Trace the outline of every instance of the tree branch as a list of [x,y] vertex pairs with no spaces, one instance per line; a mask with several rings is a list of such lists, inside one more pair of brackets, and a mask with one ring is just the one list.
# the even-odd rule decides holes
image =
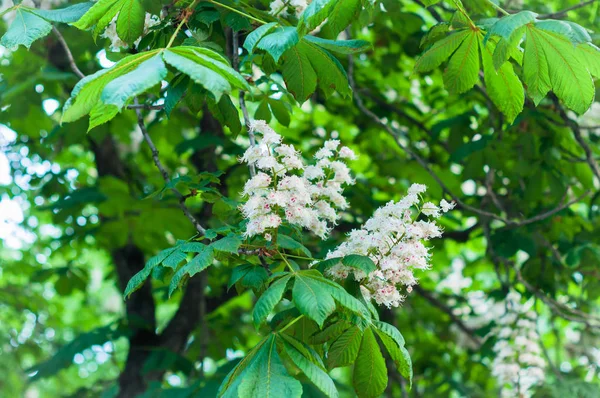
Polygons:
[[71,68],[74,73],[82,80],[85,76],[77,66],[69,47],[64,38],[60,32],[57,28],[53,26],[52,28],[53,32],[59,41],[63,48],[65,52]]
[[[140,108],[135,108],[138,121],[138,125],[142,133],[144,139],[150,148],[151,150],[153,160],[156,166],[159,170],[165,182],[168,184],[171,180],[159,157],[159,153],[150,136],[146,128]],[[200,234],[204,235],[206,231],[192,214],[185,204],[185,197],[174,187],[170,189],[179,200],[179,206],[184,214],[189,220]],[[134,104],[138,105],[137,97]]]
[[572,6],[564,9],[560,11],[553,13],[544,14],[539,16],[539,18],[544,19],[554,19],[559,18],[563,16],[569,12],[592,4],[596,2],[598,0],[590,0],[586,1],[583,1],[578,4]]

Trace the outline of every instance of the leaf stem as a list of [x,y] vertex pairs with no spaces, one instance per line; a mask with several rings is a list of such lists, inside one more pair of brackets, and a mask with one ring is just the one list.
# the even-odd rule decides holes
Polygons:
[[288,268],[289,268],[292,273],[294,273],[296,272],[283,254],[277,250],[277,252],[286,264]]
[[510,13],[509,13],[501,7],[490,0],[486,0],[491,6],[506,16],[510,15]]
[[289,254],[288,254],[286,252],[285,256],[300,259],[310,260],[312,261],[316,261],[319,260],[311,257],[298,256]]
[[191,16],[193,12],[192,9],[195,7],[199,0],[194,0],[190,5],[190,6],[186,8],[186,14],[182,17],[181,21],[177,27],[175,31],[171,37],[166,47],[166,48],[170,48],[172,45],[179,32],[184,24],[188,22],[189,17]]
[[298,321],[304,317],[304,315],[300,315],[293,320],[284,327],[278,331],[278,333],[282,333],[297,322]]
[[244,12],[231,7],[213,0],[206,0],[207,2],[224,8],[228,10],[248,18],[252,20],[261,24],[266,24],[267,22],[258,18],[252,16]]

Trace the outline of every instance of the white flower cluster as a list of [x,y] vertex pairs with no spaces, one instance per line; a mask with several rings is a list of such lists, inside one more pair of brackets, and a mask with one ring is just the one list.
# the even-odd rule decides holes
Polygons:
[[544,373],[545,361],[542,357],[539,342],[539,336],[536,331],[535,324],[535,313],[529,309],[530,305],[522,305],[520,293],[511,290],[504,301],[495,301],[487,298],[483,292],[477,291],[468,294],[468,301],[473,314],[465,319],[465,323],[472,328],[481,328],[493,321],[497,324],[485,338],[496,337],[498,339],[493,348],[496,356],[492,364],[492,374],[497,378],[502,397],[530,397],[533,392],[531,388],[545,380]]
[[544,368],[547,362],[542,358],[539,343],[539,337],[536,331],[535,313],[528,311],[519,304],[520,297],[518,293],[512,292],[507,299],[509,303],[509,312],[497,320],[498,325],[493,332],[499,338],[493,349],[496,355],[492,365],[492,373],[497,379],[501,387],[501,397],[512,397],[517,396],[526,398],[532,395],[532,388],[545,380]]
[[378,267],[367,276],[364,272],[339,264],[327,269],[327,274],[336,279],[345,279],[352,271],[356,280],[361,282],[361,290],[366,299],[374,299],[377,304],[396,308],[404,299],[396,285],[405,285],[409,294],[417,281],[414,270],[426,270],[430,268],[429,260],[430,256],[428,249],[422,242],[441,236],[442,232],[434,221],[426,221],[413,219],[413,209],[417,209],[420,213],[432,218],[437,218],[453,208],[455,204],[442,200],[439,207],[430,202],[425,203],[419,208],[422,193],[426,192],[426,185],[414,184],[409,189],[407,195],[398,202],[391,202],[376,210],[373,216],[359,229],[351,231],[347,240],[328,254],[326,258],[344,257],[353,254],[369,256]]
[[258,120],[250,123],[249,127],[252,132],[261,134],[262,138],[257,145],[249,147],[240,160],[257,168],[258,172],[245,185],[243,194],[249,198],[241,207],[241,211],[248,221],[245,233],[247,237],[262,235],[268,240],[284,220],[293,225],[304,227],[323,238],[328,234],[331,225],[339,219],[338,211],[347,208],[347,203],[342,194],[345,185],[349,185],[354,183],[347,166],[342,160],[356,158],[354,152],[346,147],[339,148],[340,142],[336,140],[326,141],[323,148],[319,149],[315,156],[316,164],[307,166],[298,151],[292,145],[282,144],[282,137],[273,130],[265,121]]
[[295,15],[298,17],[303,13],[306,8],[311,2],[311,0],[275,0],[270,3],[270,14],[275,16],[280,15],[284,17],[288,15],[288,9],[292,7],[295,11]]
[[[106,28],[106,30],[99,37],[107,38],[111,41],[110,48],[111,52],[116,52],[123,48],[127,48],[128,44],[121,39],[118,35],[117,31],[116,22],[119,15],[118,13],[112,20]],[[143,32],[142,36],[134,42],[135,48],[140,44],[141,38],[149,32],[150,28],[159,24],[162,20],[157,16],[146,12],[145,17]]]

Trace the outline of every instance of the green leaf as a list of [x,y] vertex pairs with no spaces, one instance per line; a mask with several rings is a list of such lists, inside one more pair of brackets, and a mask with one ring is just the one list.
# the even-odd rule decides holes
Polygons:
[[366,273],[367,275],[376,270],[377,268],[375,264],[370,257],[366,256],[358,255],[348,255],[342,259],[342,264],[346,266],[358,269]]
[[432,27],[422,38],[420,42],[420,47],[427,47],[436,42],[442,38],[448,35],[450,27],[450,23],[446,22],[440,22]]
[[591,42],[591,38],[586,29],[575,23],[567,21],[551,20],[545,20],[535,23],[535,28],[554,33],[567,38],[573,43],[576,44]]
[[378,336],[386,349],[401,375],[408,380],[410,385],[412,385],[412,379],[413,375],[411,358],[404,346],[399,345],[388,335],[380,330],[376,329],[375,330]]
[[231,91],[231,86],[227,80],[219,74],[208,68],[195,62],[193,59],[175,53],[168,50],[163,53],[163,58],[166,62],[187,75],[194,81],[199,84],[200,84],[214,96],[217,101],[220,99],[223,93]]
[[116,28],[119,38],[130,45],[138,39],[143,33],[145,18],[145,12],[143,7],[139,0],[123,0],[116,23]]
[[89,121],[88,132],[93,129],[93,128],[105,123],[112,119],[118,114],[120,110],[117,106],[113,105],[106,105],[99,103],[95,106],[94,106],[90,112],[90,117]]
[[190,80],[188,76],[184,75],[180,75],[174,79],[170,82],[166,92],[165,107],[165,112],[168,117],[170,117],[171,113],[175,107],[180,101],[188,86]]
[[115,4],[122,4],[124,0],[100,0],[95,2],[91,8],[76,22],[72,25],[79,29],[84,30],[88,29],[95,25]]
[[365,319],[371,319],[370,314],[368,309],[363,305],[361,301],[357,299],[340,286],[329,286],[327,288],[329,292],[336,302],[338,302],[342,307],[346,308],[351,311]]
[[268,289],[263,293],[257,301],[254,307],[253,314],[254,323],[256,327],[260,326],[264,321],[265,323],[267,317],[281,300],[287,286],[288,281],[292,278],[290,274],[279,279],[270,285]]
[[320,31],[324,36],[334,38],[348,26],[353,22],[362,8],[361,0],[336,0],[332,10],[328,14],[326,23],[322,27]]
[[263,37],[274,29],[278,25],[276,22],[273,22],[262,25],[253,31],[247,36],[243,46],[249,53],[252,53],[256,45]]
[[213,263],[214,257],[213,249],[210,247],[205,247],[204,250],[197,255],[190,261],[179,269],[174,275],[171,280],[169,287],[169,297],[179,287],[180,283],[186,274],[191,278],[191,277],[209,267]]
[[346,73],[338,60],[325,50],[321,49],[317,46],[309,43],[303,40],[297,47],[300,51],[305,53],[317,75],[317,81],[319,87],[327,97],[335,90],[341,95],[349,98],[352,94]]
[[505,39],[509,39],[514,31],[522,27],[527,24],[536,20],[537,14],[530,11],[521,11],[521,12],[500,18],[489,30],[484,40],[486,44],[490,36],[495,35],[500,36]]
[[134,70],[113,80],[107,84],[102,92],[101,99],[104,104],[110,104],[122,109],[130,99],[145,92],[152,87],[161,83],[167,74],[167,70],[160,53],[150,59],[143,62]]
[[89,113],[99,101],[102,92],[105,86],[111,81],[136,69],[140,64],[156,55],[158,51],[150,51],[125,57],[111,68],[101,70],[92,75],[87,76],[78,82],[71,93],[71,97],[63,109],[62,122],[71,122],[76,120]]
[[318,281],[303,273],[297,273],[292,291],[293,300],[300,313],[315,321],[321,327],[327,317],[333,313],[335,309],[335,303],[333,299],[323,286],[322,282]]
[[282,234],[277,234],[277,245],[281,248],[291,250],[296,250],[302,253],[308,257],[311,257],[311,252],[303,245],[292,238],[286,235]]
[[373,321],[372,323],[376,328],[390,337],[400,346],[402,347],[405,345],[405,341],[402,335],[398,329],[392,325],[381,321]]
[[489,40],[486,45],[481,37],[479,45],[481,49],[484,72],[484,78],[488,95],[492,101],[507,118],[508,123],[512,123],[517,116],[523,110],[524,102],[524,89],[511,64],[505,62],[498,70],[494,67],[493,56],[493,44]]
[[329,369],[346,366],[355,362],[360,348],[363,332],[358,326],[352,326],[341,334],[333,343],[329,348],[326,362]]
[[83,2],[65,8],[48,10],[38,9],[31,9],[30,11],[45,19],[49,21],[64,23],[70,23],[75,22],[81,18],[94,4],[93,2]]
[[211,243],[211,247],[212,247],[217,251],[229,253],[237,255],[239,247],[241,246],[243,242],[239,236],[235,234],[231,234],[217,241]]
[[497,70],[508,60],[510,56],[517,53],[521,54],[518,48],[519,43],[526,31],[526,27],[522,27],[515,30],[509,39],[503,39],[498,42],[493,53],[493,60],[494,68]]
[[280,57],[288,50],[299,43],[299,37],[295,28],[291,27],[278,27],[276,31],[265,36],[260,40],[256,46],[258,48],[264,50],[272,56],[276,63],[279,62]]
[[446,89],[451,93],[459,94],[467,91],[473,87],[478,81],[479,68],[478,35],[476,32],[470,32],[450,60],[445,71],[443,76]]
[[4,46],[10,50],[16,50],[20,44],[29,49],[31,45],[34,41],[46,36],[51,32],[52,28],[51,24],[37,15],[27,11],[27,8],[17,7],[15,11],[16,15],[12,23],[0,40],[0,45]]
[[315,345],[333,342],[351,326],[348,322],[344,320],[340,320],[328,326],[324,329],[312,335],[309,340],[309,343]]
[[238,390],[239,397],[283,398],[299,398],[302,393],[302,387],[299,381],[289,375],[277,352],[276,345],[276,335],[272,334],[267,340],[265,344],[261,347],[244,373],[243,379],[239,385]]
[[527,88],[528,95],[532,98],[533,102],[537,106],[550,90],[551,86],[548,65],[543,47],[542,39],[538,36],[533,28],[527,28],[526,35],[526,39],[524,45],[523,70],[523,80]]
[[594,45],[590,43],[586,43],[576,47],[576,52],[579,57],[581,63],[583,63],[587,68],[591,75],[597,78],[600,78],[600,49]]
[[459,31],[461,32],[454,33],[443,39],[437,42],[418,59],[415,64],[414,70],[418,72],[428,72],[438,67],[451,56],[466,38],[466,37],[470,35],[469,31]]
[[330,376],[322,369],[307,358],[297,349],[285,339],[283,339],[283,343],[285,351],[289,356],[292,361],[307,377],[313,383],[328,397],[334,398],[339,396],[336,388]]
[[378,397],[384,392],[388,382],[387,371],[384,358],[381,352],[371,328],[365,329],[356,360],[353,375],[353,386],[359,398],[373,398]]
[[291,121],[290,112],[288,108],[281,99],[273,99],[269,98],[268,101],[270,107],[273,114],[279,123],[287,127]]
[[[547,62],[551,86],[552,90],[565,105],[577,113],[582,115],[590,107],[595,95],[595,90],[592,78],[586,67],[580,62],[573,46],[569,41],[555,34],[543,30],[531,29],[539,43],[541,43]],[[525,69],[529,66],[524,65]]]
[[217,396],[225,398],[238,398],[238,387],[242,380],[240,376],[244,374],[257,355],[265,345],[271,339],[273,335],[270,335],[262,340],[251,350],[246,355],[228,374],[223,381],[218,389]]
[[129,280],[124,293],[125,298],[130,296],[130,295],[141,287],[157,264],[151,263],[149,261],[142,270],[137,273]]
[[93,28],[92,35],[95,41],[97,39],[98,35],[105,30],[105,29],[111,22],[115,17],[122,7],[123,6],[122,2],[125,0],[119,0],[118,2],[113,4],[107,12],[102,16],[98,20]]
[[327,50],[338,53],[343,54],[353,54],[363,52],[371,48],[372,47],[370,43],[366,41],[362,40],[330,40],[310,35],[306,35],[303,39],[310,42],[315,44]]
[[337,1],[335,0],[313,0],[306,8],[299,19],[298,26],[298,34],[302,36],[313,30],[325,20],[331,12]]
[[299,49],[300,46],[295,46],[286,52],[283,56],[282,73],[287,89],[295,98],[298,102],[303,103],[313,94],[317,86],[317,76],[311,64],[311,62],[307,54]]
[[269,107],[268,101],[264,98],[259,104],[254,114],[254,119],[257,120],[263,120],[268,123],[271,121],[271,111]]

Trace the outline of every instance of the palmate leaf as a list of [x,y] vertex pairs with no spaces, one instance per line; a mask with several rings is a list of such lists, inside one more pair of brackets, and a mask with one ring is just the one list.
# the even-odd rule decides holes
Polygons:
[[[99,0],[93,4],[93,5],[80,19],[76,21],[73,25],[79,29],[84,30],[88,29],[95,25],[104,15],[108,13],[115,4],[119,5],[118,7],[122,6],[123,0]],[[116,15],[116,11],[112,16]]]
[[286,335],[282,335],[283,344],[285,351],[292,361],[307,377],[318,388],[328,397],[335,398],[339,396],[339,395],[331,377],[327,374],[323,368],[317,365],[304,355],[297,347],[302,343],[297,340],[295,345],[291,343],[293,338]]
[[306,8],[299,19],[298,26],[298,34],[302,36],[311,31],[321,24],[329,15],[337,2],[337,0],[313,0]]
[[428,72],[438,67],[449,58],[469,35],[469,31],[458,31],[438,41],[421,55],[415,64],[414,71],[421,72]]
[[257,43],[256,47],[266,51],[272,56],[276,63],[279,62],[280,57],[289,49],[296,45],[299,41],[299,37],[295,28],[291,27],[277,27],[274,32],[266,35]]
[[317,87],[317,75],[312,66],[309,57],[307,53],[302,51],[296,46],[287,51],[283,56],[283,62],[281,70],[288,91],[295,97],[298,102],[303,103],[313,94]]
[[277,352],[276,345],[277,336],[273,333],[256,354],[246,369],[241,377],[242,380],[238,387],[238,393],[240,397],[253,397],[276,398],[284,397],[295,398],[299,398],[302,393],[302,387],[299,381],[289,375]]
[[249,53],[253,52],[255,47],[260,40],[266,35],[272,31],[278,24],[276,22],[273,22],[262,25],[250,33],[246,38],[243,46]]
[[488,94],[492,101],[501,112],[506,115],[508,123],[512,123],[517,116],[523,110],[524,102],[524,90],[522,84],[510,63],[506,62],[497,70],[494,66],[493,57],[493,44],[490,40],[486,43],[481,36],[479,44],[481,51],[484,73],[484,78]]
[[[179,287],[182,280],[187,274],[190,278],[202,271],[212,265],[214,259],[214,255],[212,247],[206,247],[204,246],[193,259],[183,266],[173,275],[169,287],[169,297]],[[202,246],[204,245],[197,243]]]
[[336,307],[333,298],[327,292],[322,282],[314,279],[306,273],[297,273],[295,279],[292,291],[293,300],[300,313],[315,321],[321,327],[327,317],[333,313]]
[[449,61],[443,76],[446,89],[451,93],[455,93],[459,94],[467,91],[473,87],[478,81],[479,66],[478,33],[474,31],[469,31],[465,38]]
[[94,127],[111,119],[134,97],[161,83],[167,73],[165,62],[187,75],[195,81],[201,84],[218,99],[223,93],[231,91],[232,87],[248,89],[248,85],[241,75],[231,68],[225,58],[211,49],[184,46],[167,49],[158,49],[125,57],[111,68],[102,70],[81,80],[72,91],[71,98],[67,101],[63,110],[62,122],[72,122],[90,113],[90,128]]
[[379,397],[384,391],[388,383],[387,370],[384,359],[371,328],[367,328],[364,332],[354,367],[353,378],[353,386],[359,398],[372,398]]
[[4,46],[10,50],[16,50],[20,44],[29,49],[33,42],[49,34],[52,29],[51,23],[31,12],[30,13],[26,7],[17,7],[15,19],[6,32],[0,40],[0,45]]
[[509,39],[515,30],[516,30],[527,24],[536,20],[537,14],[530,11],[521,11],[521,12],[500,18],[497,22],[492,25],[488,31],[484,41],[487,42],[492,35],[500,36],[505,39]]

